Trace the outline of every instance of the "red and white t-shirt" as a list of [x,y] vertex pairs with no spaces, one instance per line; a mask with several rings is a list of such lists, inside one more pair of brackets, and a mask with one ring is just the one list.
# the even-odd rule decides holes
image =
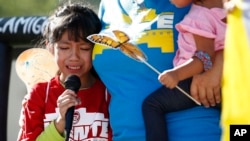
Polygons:
[[[87,89],[80,89],[77,94],[81,101],[81,105],[76,106],[75,109],[73,123],[70,136],[70,140],[93,141],[111,141],[111,130],[109,122],[108,104],[109,102],[110,96],[106,94],[106,89],[103,83],[98,79],[93,86]],[[33,88],[30,94],[26,95],[25,100],[24,98],[20,121],[21,129],[20,134],[18,140],[33,141],[43,132],[45,127],[58,117],[59,113],[57,106],[57,101],[58,97],[62,94],[65,89],[60,83],[58,75],[57,77],[52,78],[50,82],[40,83],[36,84]]]

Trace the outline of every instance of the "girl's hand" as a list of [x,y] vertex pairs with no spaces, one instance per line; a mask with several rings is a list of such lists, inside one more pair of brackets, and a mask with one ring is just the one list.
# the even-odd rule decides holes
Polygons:
[[177,85],[179,81],[179,80],[178,76],[176,72],[172,70],[167,70],[165,71],[159,75],[158,79],[162,84],[163,85],[164,85],[169,88],[172,89],[177,86]]
[[77,96],[74,92],[74,91],[67,89],[58,97],[57,104],[58,109],[59,107],[59,116],[55,122],[55,126],[58,131],[58,132],[62,134],[64,131],[66,120],[65,116],[68,109],[73,106],[79,105],[81,103],[79,98],[77,98]]

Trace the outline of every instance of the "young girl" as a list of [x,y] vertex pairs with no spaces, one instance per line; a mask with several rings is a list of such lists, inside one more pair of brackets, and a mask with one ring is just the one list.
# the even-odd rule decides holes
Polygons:
[[174,87],[178,85],[187,92],[190,93],[190,87],[193,75],[201,73],[205,71],[209,71],[215,58],[215,53],[221,52],[224,47],[224,40],[226,24],[225,22],[226,14],[223,9],[222,1],[214,0],[171,0],[172,3],[178,7],[188,6],[192,1],[193,3],[189,12],[180,23],[175,26],[179,32],[178,39],[178,43],[179,47],[173,62],[175,67],[173,69],[167,70],[160,74],[158,78],[160,82],[165,85],[155,91],[145,99],[142,107],[146,131],[146,135],[147,141],[167,141],[167,129],[165,121],[165,114],[167,113],[194,107],[198,105],[197,104],[184,95],[183,93]]
[[[75,106],[73,125],[70,133],[69,140],[107,141],[111,141],[111,129],[109,125],[108,103],[110,98],[106,93],[106,89],[104,85],[92,71],[92,56],[93,44],[86,39],[87,36],[91,34],[98,33],[101,29],[101,24],[97,15],[89,8],[79,3],[65,5],[60,7],[48,18],[44,33],[44,42],[53,55],[59,69],[58,75],[52,78],[49,82],[39,83],[35,85],[29,94],[25,97],[20,118],[21,128],[18,138],[18,141],[32,141],[36,140],[65,141],[65,135],[64,133],[66,120],[65,115],[67,111],[70,107]],[[65,88],[64,85],[65,78],[70,75],[76,75],[80,78],[81,84],[80,88],[77,94],[73,91]]]

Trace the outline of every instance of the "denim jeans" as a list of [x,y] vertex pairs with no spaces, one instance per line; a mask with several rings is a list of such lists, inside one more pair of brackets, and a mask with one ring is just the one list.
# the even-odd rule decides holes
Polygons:
[[[168,141],[167,134],[167,127],[165,119],[165,114],[169,113],[170,112],[176,112],[174,111],[182,110],[194,107],[198,105],[182,93],[182,92],[175,88],[174,89],[170,89],[164,86],[162,86],[147,97],[144,101],[142,106],[142,110],[146,129],[146,140],[149,141]],[[190,78],[179,82],[178,86],[188,93],[190,93],[190,87],[192,79],[193,78]]]

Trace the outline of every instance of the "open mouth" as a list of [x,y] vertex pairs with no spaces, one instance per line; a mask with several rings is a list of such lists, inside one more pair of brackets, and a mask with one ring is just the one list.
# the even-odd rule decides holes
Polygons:
[[78,70],[82,67],[78,66],[67,66],[68,69],[73,70]]

